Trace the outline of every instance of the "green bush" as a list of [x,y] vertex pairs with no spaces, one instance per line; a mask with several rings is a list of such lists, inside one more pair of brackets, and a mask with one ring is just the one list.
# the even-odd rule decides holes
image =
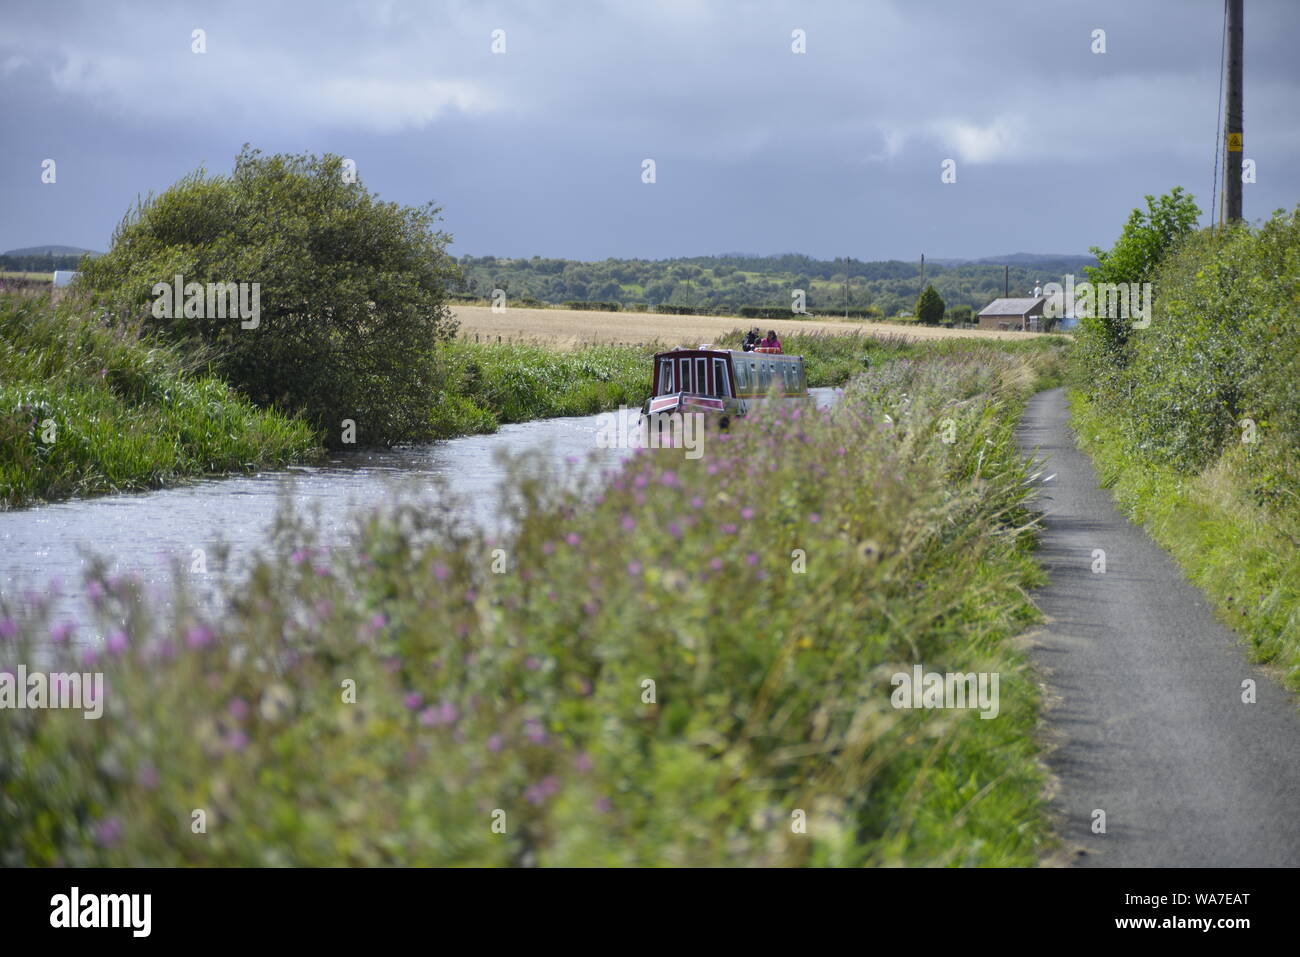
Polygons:
[[565,304],[566,308],[573,310],[615,311],[619,311],[623,308],[619,302],[603,301],[567,301]]
[[[143,200],[117,227],[109,253],[85,263],[80,282],[102,301],[139,312],[148,328],[179,342],[198,341],[215,349],[215,370],[255,402],[302,415],[330,439],[338,437],[342,419],[353,419],[361,444],[380,444],[430,435],[435,379],[431,346],[451,336],[456,326],[443,300],[457,269],[444,250],[450,237],[434,230],[438,210],[431,204],[417,209],[380,201],[359,182],[345,182],[343,161],[337,156],[266,156],[245,146],[230,176],[188,175],[160,195]],[[178,274],[185,283],[259,283],[260,325],[247,329],[239,318],[187,315],[175,303],[168,318],[158,298]]]

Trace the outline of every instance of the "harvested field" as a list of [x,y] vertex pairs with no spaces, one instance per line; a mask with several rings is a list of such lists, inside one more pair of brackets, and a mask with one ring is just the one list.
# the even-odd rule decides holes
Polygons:
[[937,327],[825,319],[792,320],[750,319],[739,317],[687,316],[647,313],[525,308],[511,308],[496,314],[487,306],[457,305],[451,308],[460,322],[460,336],[474,342],[476,335],[483,341],[523,342],[565,349],[593,343],[661,343],[666,346],[707,344],[729,331],[756,325],[763,331],[774,329],[781,335],[816,332],[847,334],[856,332],[883,338],[904,338],[914,340],[961,338],[1013,340],[1031,339],[1045,334],[968,329],[958,330]]

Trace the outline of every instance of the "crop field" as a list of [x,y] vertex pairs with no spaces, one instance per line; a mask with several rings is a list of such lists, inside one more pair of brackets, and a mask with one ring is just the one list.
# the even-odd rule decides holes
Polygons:
[[487,306],[460,305],[451,307],[460,323],[460,335],[473,342],[477,335],[481,341],[516,341],[569,349],[592,343],[661,343],[668,346],[708,343],[731,331],[757,325],[765,332],[773,328],[781,335],[816,332],[845,334],[857,332],[879,337],[918,340],[961,338],[1013,340],[1033,339],[1048,334],[965,329],[825,319],[779,320],[708,316],[688,316],[648,313],[526,308],[510,308],[496,314]]

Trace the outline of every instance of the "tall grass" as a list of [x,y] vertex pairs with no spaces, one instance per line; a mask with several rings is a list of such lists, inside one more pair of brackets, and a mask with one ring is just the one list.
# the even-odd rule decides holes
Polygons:
[[317,442],[308,426],[277,413],[258,410],[218,380],[192,371],[178,349],[142,337],[137,329],[106,322],[81,310],[71,299],[52,309],[46,296],[0,294],[0,507],[12,507],[44,499],[162,486],[185,477],[277,466],[313,456]]
[[[502,541],[462,525],[456,503],[443,495],[359,518],[355,548],[325,552],[304,523],[289,518],[223,619],[205,622],[181,593],[169,606],[144,601],[138,583],[92,573],[96,626],[108,643],[74,650],[39,605],[0,610],[0,668],[46,654],[51,667],[106,672],[105,717],[95,722],[66,711],[9,711],[0,727],[0,864],[1033,865],[1050,843],[1034,737],[1038,691],[1012,638],[1037,617],[1024,591],[1036,582],[1026,468],[1011,431],[1044,357],[980,349],[873,366],[830,411],[769,407],[724,435],[709,434],[703,457],[692,461],[673,449],[646,450],[574,489],[537,468],[519,469],[504,497],[521,518]],[[969,710],[894,709],[891,676],[920,664],[932,671],[999,673],[1000,714],[988,721]]]

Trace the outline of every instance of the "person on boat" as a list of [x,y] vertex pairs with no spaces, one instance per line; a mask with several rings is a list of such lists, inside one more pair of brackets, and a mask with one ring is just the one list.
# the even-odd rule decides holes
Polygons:
[[759,346],[766,349],[770,349],[777,353],[782,353],[782,347],[775,330],[769,330],[766,338],[759,342]]
[[761,338],[759,332],[758,327],[754,327],[745,335],[742,345],[742,351],[748,352],[753,350],[756,345],[760,342]]

